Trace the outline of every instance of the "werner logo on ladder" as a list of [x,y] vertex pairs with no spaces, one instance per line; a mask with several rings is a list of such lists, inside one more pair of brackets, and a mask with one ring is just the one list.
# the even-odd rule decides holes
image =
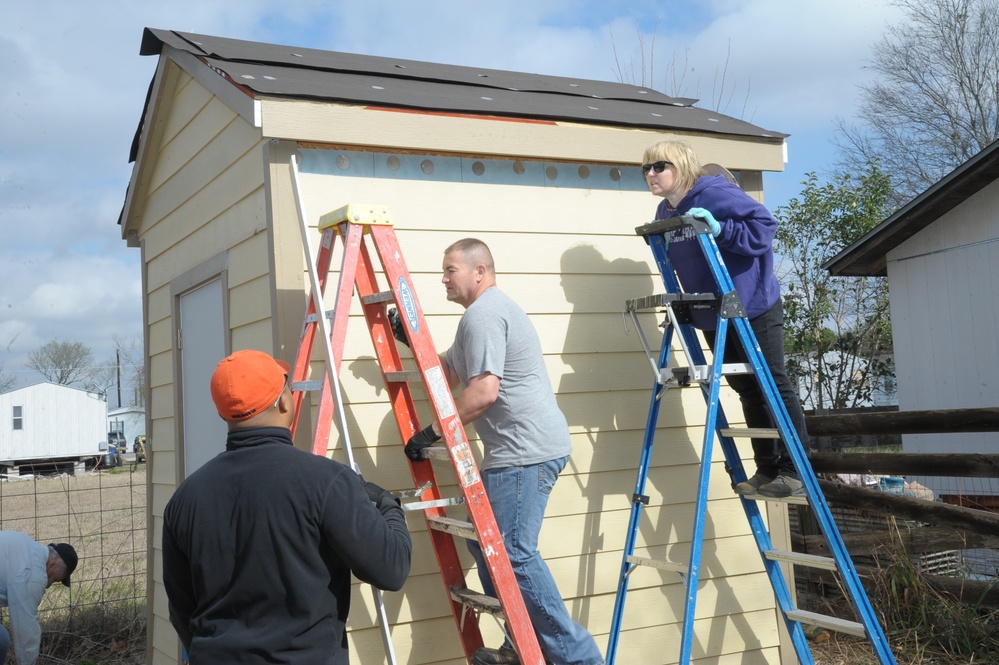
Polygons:
[[[656,378],[635,489],[606,662],[615,663],[622,625],[629,574],[638,566],[650,566],[679,573],[687,589],[679,663],[686,665],[692,660],[695,612],[706,518],[709,479],[715,436],[719,439],[735,491],[743,497],[742,503],[800,663],[813,663],[802,622],[868,638],[882,665],[895,661],[809,464],[806,451],[768,367],[749,320],[713,237],[720,231],[712,216],[693,211],[695,215],[659,220],[635,229],[650,245],[668,293],[628,301],[627,306],[641,335],[636,312],[648,308],[665,308],[667,319],[657,360],[642,335],[642,341],[650,357]],[[644,494],[662,394],[670,386],[700,385],[708,406],[698,484],[690,558],[686,564],[634,556],[641,514],[648,500]],[[774,550],[756,499],[808,501],[834,556],[828,558]],[[778,561],[838,571],[843,588],[860,621],[849,621],[797,609]],[[767,479],[760,476],[748,480],[734,442],[733,437],[777,438],[794,467],[796,483],[767,491]],[[766,411],[773,423],[773,429],[754,428],[739,430],[729,428],[718,397],[722,376],[753,380],[758,386]],[[693,238],[714,285],[707,293],[686,293],[681,290],[668,250],[672,237]],[[716,323],[706,331],[709,347],[717,351],[709,364],[705,359],[692,322],[696,317],[712,316]],[[679,332],[679,341],[690,366],[668,370],[673,332]],[[737,349],[740,362],[727,362],[733,349]]]

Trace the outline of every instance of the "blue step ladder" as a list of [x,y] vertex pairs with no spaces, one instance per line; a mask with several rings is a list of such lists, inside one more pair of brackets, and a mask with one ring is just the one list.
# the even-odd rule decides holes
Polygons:
[[[650,246],[668,293],[627,300],[627,306],[656,375],[643,442],[606,657],[606,665],[615,665],[630,574],[640,565],[678,573],[686,588],[679,664],[688,665],[691,660],[696,602],[706,517],[712,453],[717,435],[733,485],[747,478],[733,438],[782,438],[804,485],[804,495],[774,500],[757,494],[742,497],[741,502],[800,664],[809,665],[814,663],[803,625],[810,625],[867,638],[880,665],[895,665],[895,660],[810,465],[801,442],[787,412],[724,263],[706,223],[689,215],[651,222],[635,230]],[[659,411],[666,389],[672,386],[687,386],[696,383],[701,387],[707,407],[689,562],[681,563],[634,556],[642,511],[649,501],[645,491]],[[833,555],[824,557],[774,549],[756,500],[809,504]],[[838,572],[842,590],[853,606],[858,622],[797,609],[779,563],[783,562]],[[756,375],[776,429],[730,429],[718,399],[722,376],[739,373]],[[686,226],[694,231],[718,289],[714,294],[683,293],[667,254],[671,233]],[[708,365],[688,315],[690,309],[711,307],[718,317],[714,349],[722,351],[732,327],[750,362],[743,364],[724,363],[721,352]],[[664,308],[667,316],[657,361],[642,331],[637,315],[639,310]],[[674,331],[690,365],[669,370],[670,348]]]

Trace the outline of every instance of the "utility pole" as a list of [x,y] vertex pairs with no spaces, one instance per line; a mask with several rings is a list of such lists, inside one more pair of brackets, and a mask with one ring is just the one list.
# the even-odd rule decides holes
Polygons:
[[116,349],[116,373],[117,395],[117,405],[119,409],[122,405],[121,392],[121,377],[120,354],[120,349]]

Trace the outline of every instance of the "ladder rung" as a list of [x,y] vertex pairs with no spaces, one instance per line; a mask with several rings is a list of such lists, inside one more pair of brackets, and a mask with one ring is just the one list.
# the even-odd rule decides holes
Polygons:
[[429,526],[435,530],[444,532],[463,537],[470,540],[479,540],[473,526],[470,522],[444,517],[434,517],[428,519]]
[[[722,376],[753,374],[752,366],[746,363],[723,363],[722,368]],[[713,371],[713,367],[709,365],[695,365],[693,368],[693,380],[703,382],[710,380]]]
[[448,461],[450,457],[448,449],[446,446],[430,446],[422,450],[425,458],[443,461]]
[[411,512],[452,506],[464,504],[464,497],[451,497],[447,498],[406,503],[401,504],[402,509],[407,512]]
[[467,607],[496,616],[503,617],[503,611],[498,599],[466,588],[460,589],[450,589],[450,596],[457,602]]
[[723,428],[718,430],[721,436],[732,438],[763,438],[778,439],[780,436],[778,429],[764,428]]
[[809,498],[805,495],[801,495],[781,497],[769,497],[756,493],[758,494],[744,495],[743,498],[749,500],[768,501],[770,502],[783,503],[795,505],[809,505]]
[[853,621],[845,620],[839,618],[798,609],[794,609],[786,613],[788,619],[811,625],[817,626],[838,632],[844,633],[860,637],[866,637],[866,632],[863,624]]
[[292,391],[296,392],[307,391],[318,391],[322,389],[324,381],[320,380],[312,380],[308,381],[292,382],[291,387]]
[[796,552],[780,550],[770,550],[763,553],[766,558],[772,561],[779,561],[808,567],[833,571],[837,571],[838,567],[835,559],[828,557]]
[[403,370],[399,371],[389,371],[384,373],[385,379],[388,382],[405,383],[414,382],[422,382],[422,374],[416,370]]
[[[305,318],[305,323],[315,323],[319,321],[317,314],[313,313],[311,314],[307,314]],[[326,310],[323,317],[332,321],[334,313],[334,310]]]
[[383,302],[394,302],[395,298],[393,291],[383,291],[360,297],[362,304],[371,304]]
[[688,573],[689,567],[687,564],[682,564],[674,562],[654,559],[630,555],[626,557],[626,561],[631,564],[636,565],[652,567],[663,570],[684,574]]

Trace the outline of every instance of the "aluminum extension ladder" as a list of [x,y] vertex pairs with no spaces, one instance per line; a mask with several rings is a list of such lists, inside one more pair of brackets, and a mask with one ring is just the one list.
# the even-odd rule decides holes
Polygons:
[[[629,577],[639,565],[677,572],[686,587],[679,664],[690,664],[694,635],[693,631],[714,439],[718,437],[733,484],[747,480],[733,437],[782,438],[804,485],[804,496],[772,500],[759,495],[743,496],[741,502],[799,661],[806,665],[814,663],[802,623],[863,637],[868,639],[881,665],[896,664],[886,638],[866,594],[753,333],[734,286],[706,223],[689,215],[654,221],[635,230],[650,246],[668,293],[629,300],[625,306],[633,319],[656,375],[642,448],[613,616],[606,663],[614,665],[617,654]],[[655,560],[634,556],[641,515],[649,499],[645,491],[660,405],[667,386],[699,384],[708,407],[701,457],[690,554],[688,563]],[[774,549],[756,500],[770,500],[809,504],[833,555],[829,558]],[[836,571],[859,621],[850,621],[797,609],[778,562]],[[718,398],[722,375],[754,373],[777,429],[730,429]],[[667,254],[671,233],[685,226],[692,226],[718,290],[713,294],[683,293]],[[749,361],[745,364],[723,363],[723,353],[716,354],[711,364],[707,363],[694,329],[685,314],[692,307],[711,307],[719,314],[714,348],[721,351],[732,328]],[[650,308],[665,308],[667,318],[657,360],[638,324],[637,311]],[[691,366],[668,370],[673,331],[680,333],[679,342]]]
[[[334,411],[348,464],[359,473],[351,452],[338,378],[353,293],[357,293],[403,443],[421,429],[410,383],[422,384],[444,433],[442,443],[424,450],[427,460],[409,463],[416,489],[395,494],[417,500],[403,503],[404,510],[423,510],[466,660],[483,644],[477,617],[483,611],[506,621],[506,630],[523,664],[544,665],[544,660],[462,424],[396,238],[389,211],[382,206],[348,205],[320,217],[321,244],[316,259],[312,259],[310,235],[299,184],[297,161],[293,157],[291,165],[301,230],[311,281],[311,291],[292,378],[296,413],[300,413],[307,391],[320,390],[313,440],[313,453],[327,455]],[[479,540],[498,598],[468,590],[454,536]],[[417,370],[404,369],[388,315],[388,307],[396,307],[404,324]],[[334,307],[324,312],[323,298],[337,238],[343,247]],[[443,498],[432,460],[443,460],[458,484],[459,496]],[[385,645],[390,664],[396,663],[386,615],[379,591],[373,588]],[[322,380],[308,380],[318,331],[324,344]],[[388,287],[381,289],[366,238],[371,240]],[[470,522],[447,517],[445,508],[463,504]]]

